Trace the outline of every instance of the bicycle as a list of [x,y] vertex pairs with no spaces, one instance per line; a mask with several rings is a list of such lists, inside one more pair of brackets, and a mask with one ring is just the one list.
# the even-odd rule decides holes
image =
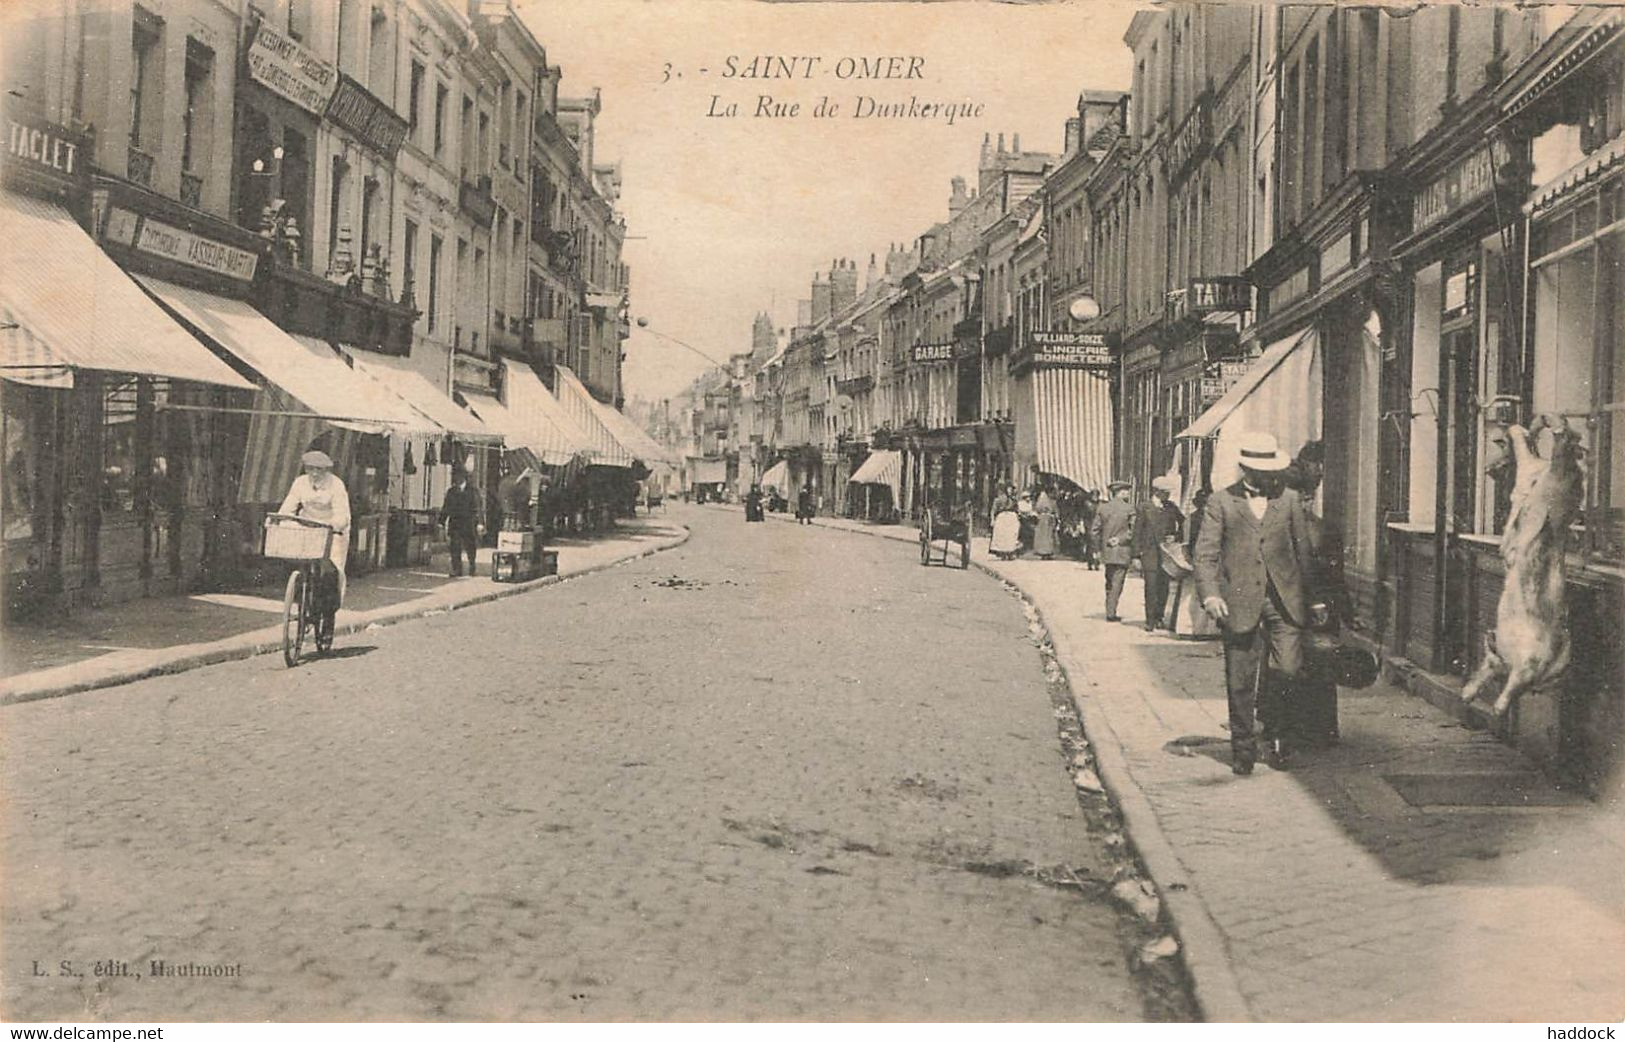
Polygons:
[[327,560],[334,532],[330,526],[296,515],[272,513],[265,518],[263,555],[268,558],[298,562],[288,578],[283,601],[282,648],[285,664],[290,668],[297,665],[307,632],[311,634],[316,652],[321,655],[332,648],[334,616],[316,610],[316,588],[322,563]]

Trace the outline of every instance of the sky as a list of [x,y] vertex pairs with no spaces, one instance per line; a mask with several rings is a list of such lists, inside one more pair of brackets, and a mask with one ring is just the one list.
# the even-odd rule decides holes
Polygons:
[[[1136,7],[1110,2],[1020,4],[975,0],[933,2],[759,2],[755,0],[515,0],[521,14],[563,73],[561,94],[578,97],[602,89],[595,159],[621,163],[632,313],[648,325],[634,328],[624,372],[627,395],[655,399],[674,395],[714,360],[749,349],[753,316],[766,310],[780,329],[795,324],[796,302],[809,296],[811,278],[838,257],[855,260],[862,276],[872,252],[883,261],[889,243],[908,243],[946,216],[951,177],[961,175],[973,189],[983,134],[1020,136],[1022,149],[1058,152],[1081,89],[1127,90],[1132,56],[1121,40]],[[881,103],[956,106],[960,116],[900,119],[857,114],[861,96]],[[740,75],[756,56],[795,57],[793,78],[747,79]],[[763,94],[775,105],[801,105],[796,115],[758,115]],[[863,78],[863,60],[902,78]],[[834,117],[814,115],[826,95],[838,108]],[[737,116],[709,115],[733,103]],[[981,106],[979,114],[962,115],[966,104]]]

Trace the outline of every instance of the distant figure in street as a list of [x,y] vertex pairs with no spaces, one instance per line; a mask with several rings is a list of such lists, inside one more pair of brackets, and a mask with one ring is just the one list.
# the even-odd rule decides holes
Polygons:
[[1134,532],[1135,555],[1140,559],[1144,584],[1145,606],[1145,630],[1152,631],[1162,625],[1169,589],[1169,577],[1162,567],[1162,543],[1177,542],[1184,522],[1183,514],[1169,500],[1173,487],[1173,480],[1164,474],[1153,479],[1151,495],[1139,508],[1135,521]]
[[1050,494],[1047,482],[1041,481],[1036,487],[1036,493],[1034,501],[1033,548],[1035,553],[1040,559],[1047,560],[1051,559],[1056,551],[1059,517],[1055,501]]
[[1100,505],[1096,511],[1092,529],[1094,543],[1099,548],[1106,575],[1105,605],[1107,621],[1120,621],[1118,607],[1128,568],[1132,560],[1135,511],[1129,500],[1130,482],[1115,480],[1108,484],[1109,499]]
[[763,499],[762,491],[759,486],[753,484],[744,498],[745,512],[745,521],[750,522],[764,522]]
[[476,575],[476,548],[483,529],[482,512],[482,495],[473,486],[466,471],[458,466],[453,473],[451,487],[447,490],[440,513],[440,519],[447,532],[451,552],[450,575],[455,578],[462,575],[462,559],[466,554],[469,576]]
[[810,483],[806,483],[800,490],[797,498],[796,517],[799,524],[811,525],[816,512],[816,498]]
[[1017,513],[1014,487],[1008,485],[999,491],[992,504],[992,534],[990,542],[990,552],[1000,559],[1007,560],[1013,559],[1019,549],[1020,519]]
[[1297,491],[1287,486],[1283,474],[1290,462],[1271,435],[1247,431],[1237,438],[1242,478],[1228,488],[1213,492],[1206,503],[1193,564],[1198,598],[1223,630],[1233,773],[1250,775],[1262,744],[1267,763],[1283,769],[1288,750],[1282,731],[1289,692],[1302,670],[1304,630],[1316,609],[1323,611],[1312,595],[1313,563],[1319,552],[1319,535]]

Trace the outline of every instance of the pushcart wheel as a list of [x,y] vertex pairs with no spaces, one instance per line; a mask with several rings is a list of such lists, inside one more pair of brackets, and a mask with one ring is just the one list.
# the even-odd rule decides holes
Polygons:
[[290,574],[285,590],[283,609],[282,647],[285,664],[291,668],[297,664],[303,639],[305,626],[304,577],[302,570],[296,570]]

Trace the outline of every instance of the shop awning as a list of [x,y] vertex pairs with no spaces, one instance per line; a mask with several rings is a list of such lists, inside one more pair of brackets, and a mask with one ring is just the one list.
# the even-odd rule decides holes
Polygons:
[[651,468],[658,462],[670,462],[670,454],[630,418],[622,412],[603,403],[598,403],[600,416],[620,442],[633,452],[636,458]]
[[355,351],[349,355],[356,369],[383,384],[454,437],[469,442],[501,442],[502,435],[484,424],[480,419],[458,405],[425,376],[412,367],[409,359]]
[[331,347],[319,341],[300,342],[245,303],[147,276],[136,278],[173,314],[225,351],[234,355],[317,419],[361,433],[384,433],[392,429],[430,431],[438,428],[365,375],[355,372]]
[[18,382],[57,387],[72,386],[72,369],[105,370],[252,390],[255,386],[208,350],[160,308],[108,257],[63,208],[52,202],[0,191],[0,368],[0,376]]
[[1239,478],[1232,441],[1240,432],[1255,431],[1274,435],[1282,451],[1293,456],[1305,442],[1318,437],[1321,427],[1322,376],[1318,332],[1312,326],[1276,341],[1249,367],[1247,373],[1177,438],[1217,438],[1211,477],[1212,488],[1226,487]]
[[849,479],[849,483],[858,484],[883,485],[891,489],[894,503],[900,502],[899,494],[901,483],[903,463],[901,452],[893,450],[876,450],[871,452]]
[[707,459],[696,457],[689,457],[687,461],[690,484],[718,484],[726,481],[726,461],[721,459]]
[[607,310],[620,308],[623,299],[616,295],[592,293],[586,293],[585,298],[586,305],[590,308]]
[[1041,471],[1064,477],[1083,489],[1104,489],[1112,476],[1113,440],[1113,412],[1109,379],[1104,375],[1080,369],[1043,368],[1032,373],[1035,447],[1035,462]]
[[306,335],[290,334],[293,340],[308,351],[316,364],[324,369],[335,359],[346,368],[354,379],[353,389],[357,396],[356,403],[352,408],[360,408],[365,414],[389,417],[390,433],[423,437],[438,437],[448,432],[433,417],[416,408],[387,384],[355,365],[353,356],[336,350],[327,342]]
[[589,463],[596,460],[592,441],[529,367],[504,360],[504,384],[508,411],[517,418],[526,433],[521,442],[535,450],[540,458],[550,465],[561,466],[578,457],[585,457]]
[[557,366],[557,399],[569,417],[586,435],[595,454],[592,463],[600,465],[629,468],[638,454],[619,440],[600,414],[601,404],[596,401],[568,367]]
[[770,467],[756,483],[764,490],[770,487],[775,488],[780,494],[788,493],[790,480],[788,463],[781,460]]

